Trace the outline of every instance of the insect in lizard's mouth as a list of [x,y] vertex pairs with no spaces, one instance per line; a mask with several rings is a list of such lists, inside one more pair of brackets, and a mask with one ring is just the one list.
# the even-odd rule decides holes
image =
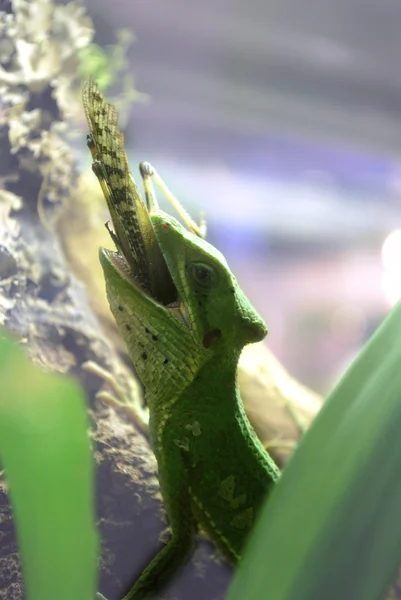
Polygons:
[[[190,321],[190,317],[186,303],[182,299],[179,287],[175,282],[178,273],[171,273],[165,253],[170,251],[158,237],[152,223],[152,235],[150,239],[153,244],[153,261],[146,261],[142,263],[142,277],[139,277],[135,270],[135,263],[122,252],[119,240],[114,232],[109,231],[118,251],[112,251],[101,247],[99,251],[100,262],[105,273],[108,292],[113,298],[118,294],[110,287],[115,285],[117,275],[126,290],[125,297],[130,297],[135,310],[140,314],[142,309],[144,315],[161,309],[183,324],[188,325]],[[166,229],[170,232],[170,223],[175,220],[160,210],[157,215],[152,215],[152,221],[156,216],[157,228],[165,233]],[[172,263],[176,265],[176,260]],[[117,290],[120,285],[116,285]]]
[[[144,286],[140,278],[135,273],[121,252],[116,252],[100,247],[100,261],[104,269],[111,263],[120,276],[144,297],[148,297],[155,302],[160,305],[170,309],[179,308],[181,302],[178,291],[169,273],[167,278],[164,270],[163,273],[165,288],[164,295],[154,296],[147,285]],[[151,264],[148,268],[152,268]]]
[[92,168],[99,181],[109,209],[114,231],[107,227],[118,252],[101,251],[100,256],[104,270],[110,267],[135,289],[139,302],[142,295],[165,307],[180,303],[180,298],[154,230],[152,223],[152,215],[159,212],[157,200],[152,187],[152,178],[157,176],[150,164],[145,162],[141,163],[140,170],[144,185],[145,197],[144,202],[128,167],[128,161],[124,147],[123,136],[118,128],[118,120],[116,108],[106,102],[93,79],[84,84],[82,93],[85,112],[89,128],[88,145],[93,161]]

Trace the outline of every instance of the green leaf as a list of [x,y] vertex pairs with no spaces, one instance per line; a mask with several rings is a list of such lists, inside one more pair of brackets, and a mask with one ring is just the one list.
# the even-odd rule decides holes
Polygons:
[[22,562],[27,600],[91,600],[95,594],[97,568],[98,538],[94,525],[93,465],[88,434],[88,425],[83,394],[78,385],[65,377],[47,373],[30,363],[16,343],[0,338],[0,459],[5,471],[17,532],[17,536]]
[[401,304],[391,312],[329,397],[321,412],[304,438],[263,510],[228,596],[228,600],[258,599],[281,600],[379,600],[387,590],[401,561]]

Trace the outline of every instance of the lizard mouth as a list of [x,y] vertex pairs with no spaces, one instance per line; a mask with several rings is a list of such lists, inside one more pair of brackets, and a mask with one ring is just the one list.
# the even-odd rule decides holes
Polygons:
[[[148,299],[165,308],[172,309],[178,309],[182,303],[177,289],[169,272],[167,271],[168,277],[166,277],[166,273],[163,269],[163,276],[165,281],[164,294],[154,295],[146,284],[144,285],[142,280],[136,275],[131,266],[121,252],[117,252],[101,247],[99,250],[100,261],[104,270],[111,264],[121,277],[132,287],[134,291],[144,299],[148,296]],[[164,260],[164,265],[167,270],[167,266]],[[153,265],[149,265],[150,270]]]
[[111,262],[115,268],[124,279],[144,293],[147,291],[141,289],[141,285],[137,278],[136,278],[124,256],[118,252],[112,251],[102,247],[100,250],[100,256],[104,255]]
[[[190,320],[187,309],[181,298],[176,286],[172,282],[173,290],[173,295],[170,287],[163,301],[152,296],[150,292],[142,287],[133,273],[131,268],[121,253],[109,250],[103,247],[99,247],[99,256],[100,262],[105,273],[113,274],[117,274],[128,288],[130,295],[138,310],[142,307],[147,314],[161,311],[165,311],[181,324],[187,328]],[[106,290],[110,284],[107,282]],[[106,283],[109,278],[106,277]],[[171,282],[173,281],[170,274]]]

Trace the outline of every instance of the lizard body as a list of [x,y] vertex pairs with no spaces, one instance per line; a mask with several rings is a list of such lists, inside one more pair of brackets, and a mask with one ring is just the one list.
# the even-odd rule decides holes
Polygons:
[[[188,558],[193,548],[197,526],[201,526],[233,565],[240,559],[244,545],[262,503],[279,476],[279,470],[257,437],[246,416],[237,384],[237,364],[242,349],[246,344],[262,340],[267,333],[266,325],[243,293],[222,254],[193,231],[189,231],[175,219],[158,208],[154,200],[148,206],[148,216],[157,248],[173,284],[174,294],[162,300],[143,285],[136,275],[133,261],[128,261],[119,239],[119,232],[124,230],[124,221],[112,213],[113,223],[116,218],[117,253],[101,248],[99,254],[104,273],[109,304],[132,361],[144,386],[149,412],[149,429],[150,439],[157,461],[161,490],[171,529],[171,536],[166,545],[146,567],[124,600],[141,600],[149,597],[163,587]],[[147,281],[152,280],[146,270],[154,270],[154,264],[144,260],[140,266]],[[144,182],[151,173],[148,165],[141,163]]]
[[104,272],[109,303],[132,360],[144,385],[150,416],[149,427],[151,443],[157,459],[161,490],[172,530],[172,538],[145,570],[124,600],[144,598],[163,584],[188,557],[193,545],[196,522],[201,526],[232,563],[237,562],[260,505],[279,475],[279,471],[255,434],[245,414],[237,383],[237,365],[240,352],[244,344],[262,339],[266,333],[265,325],[242,292],[222,256],[213,247],[186,230],[173,218],[161,212],[150,216],[156,236],[178,292],[179,300],[171,307],[162,306],[132,283],[126,271],[120,269],[120,257],[108,251],[101,250],[100,257]]

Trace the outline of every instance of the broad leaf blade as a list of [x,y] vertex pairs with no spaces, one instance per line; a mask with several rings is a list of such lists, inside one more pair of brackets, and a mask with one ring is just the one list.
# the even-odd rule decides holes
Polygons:
[[251,538],[248,549],[228,596],[228,600],[258,599],[285,600],[377,600],[385,594],[401,560],[401,305],[397,305],[386,319],[332,393],[294,455],[262,513],[258,526]]
[[5,471],[17,531],[17,535],[23,568],[27,600],[91,600],[95,594],[98,540],[94,525],[93,507],[94,501],[92,458],[88,436],[88,425],[82,391],[74,382],[62,377],[44,372],[30,363],[16,345],[2,338],[0,344],[0,460]]

